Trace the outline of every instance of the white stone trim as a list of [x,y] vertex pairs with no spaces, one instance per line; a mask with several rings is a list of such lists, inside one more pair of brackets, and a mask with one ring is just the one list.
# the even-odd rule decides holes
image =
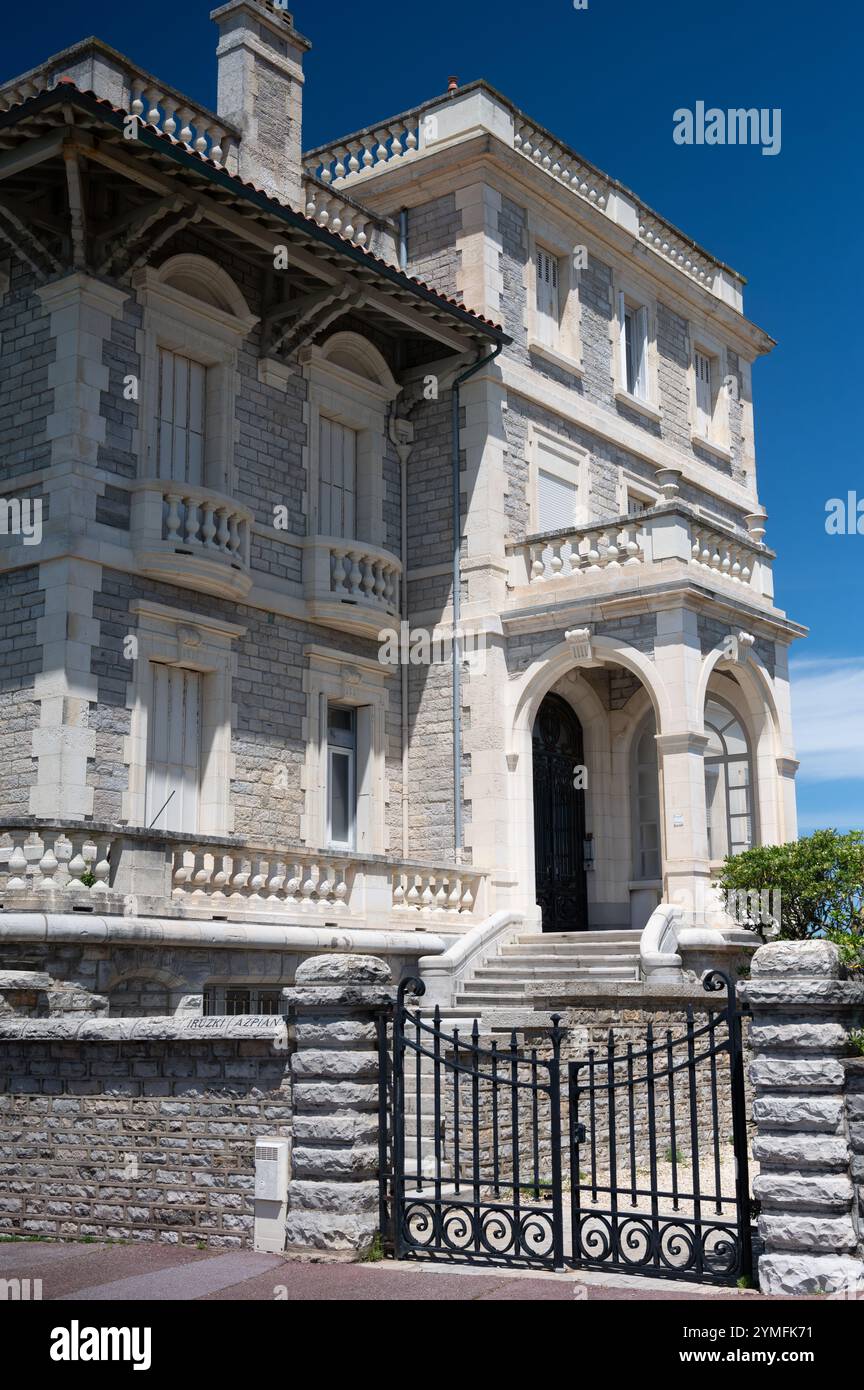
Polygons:
[[130,733],[124,740],[123,756],[128,768],[128,787],[122,802],[122,820],[133,825],[144,825],[149,717],[153,695],[152,662],[158,661],[203,673],[202,754],[197,826],[188,828],[189,832],[228,836],[233,830],[233,810],[231,806],[231,780],[236,770],[232,746],[232,730],[236,725],[236,708],[232,704],[232,681],[236,660],[231,645],[245,634],[245,627],[136,598],[130,603],[130,615],[137,619],[137,645],[131,680],[127,687],[127,706],[131,711]]
[[576,514],[572,523],[574,528],[589,524],[591,519],[590,508],[591,479],[590,474],[590,454],[587,449],[544,425],[530,421],[526,451],[529,471],[529,535],[539,531],[539,477],[542,451],[546,453],[543,463],[543,470],[552,473],[557,477],[576,486]]
[[[540,215],[535,208],[527,207],[526,211],[528,251],[525,269],[526,299],[526,332],[529,351],[548,358],[574,375],[580,376],[583,370],[581,328],[581,306],[578,275],[574,265],[575,246],[573,240],[573,227]],[[548,346],[541,341],[537,309],[537,282],[536,277],[537,255],[540,248],[558,259],[559,326],[557,342]]]
[[[155,477],[157,468],[159,349],[163,348],[186,355],[207,367],[204,485],[231,497],[235,485],[234,446],[239,437],[239,424],[235,418],[235,403],[241,388],[238,366],[239,349],[258,319],[247,311],[241,293],[215,263],[199,256],[179,256],[170,258],[158,271],[147,266],[134,274],[133,281],[143,312],[142,328],[136,336],[141,365],[139,475],[144,478]],[[208,275],[240,314],[213,305],[165,282],[172,272],[189,274],[193,269]]]
[[[653,420],[661,419],[661,408],[659,384],[659,355],[657,341],[657,300],[651,284],[637,272],[613,263],[612,272],[612,301],[609,327],[612,352],[612,371],[613,393],[617,401]],[[629,392],[621,370],[621,329],[619,307],[620,294],[640,308],[645,308],[647,315],[647,398],[637,397]]]
[[[307,443],[303,454],[308,485],[303,504],[310,536],[318,535],[320,418],[325,416],[357,432],[355,538],[383,548],[386,539],[383,512],[387,409],[401,389],[377,349],[358,334],[344,332],[333,335],[322,347],[312,346],[303,349],[299,356],[308,384],[307,404],[304,413],[307,426]],[[371,376],[360,375],[329,359],[329,355],[341,348],[350,350],[367,363]]]

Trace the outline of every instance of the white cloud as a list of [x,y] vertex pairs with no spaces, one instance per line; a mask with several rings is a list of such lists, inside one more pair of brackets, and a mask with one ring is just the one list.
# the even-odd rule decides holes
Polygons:
[[864,658],[827,658],[822,660],[804,660],[792,664],[792,695],[796,750],[801,762],[800,778],[811,781],[846,781],[864,779]]

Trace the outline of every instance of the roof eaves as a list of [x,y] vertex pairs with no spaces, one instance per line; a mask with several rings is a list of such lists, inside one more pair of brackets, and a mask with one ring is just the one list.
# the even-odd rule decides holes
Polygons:
[[[483,336],[505,344],[512,341],[501,326],[470,310],[463,304],[393,266],[326,228],[248,182],[242,180],[211,160],[145,123],[139,122],[138,140],[155,152],[165,155],[207,177],[227,191],[241,196],[261,210],[294,227],[312,240],[317,241],[430,304],[436,305],[446,314],[459,320]],[[89,91],[84,92],[69,80],[39,93],[0,113],[0,130],[12,126],[20,119],[55,105],[60,106],[71,103],[98,116],[119,131],[131,114]]]

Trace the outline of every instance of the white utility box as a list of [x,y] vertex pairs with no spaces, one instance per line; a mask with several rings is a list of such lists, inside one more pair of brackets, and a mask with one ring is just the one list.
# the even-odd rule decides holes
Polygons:
[[284,1138],[262,1138],[256,1140],[255,1153],[254,1225],[254,1249],[264,1251],[281,1252],[285,1245],[285,1228],[287,1216],[287,1191],[290,1178],[290,1141]]

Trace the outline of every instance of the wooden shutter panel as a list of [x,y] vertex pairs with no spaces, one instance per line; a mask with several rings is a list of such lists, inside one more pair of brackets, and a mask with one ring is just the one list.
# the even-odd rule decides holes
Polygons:
[[695,361],[697,419],[697,432],[703,436],[707,436],[713,414],[712,403],[711,360],[706,354],[696,350],[694,355]]
[[156,819],[157,829],[195,832],[198,827],[198,805],[200,778],[201,674],[159,663],[152,663],[152,698],[148,716],[148,748],[145,811],[145,822],[148,826]]
[[635,394],[644,400],[648,400],[648,308],[644,306],[639,309],[634,317],[634,327],[635,339],[634,348],[636,367],[636,375]]
[[159,362],[157,476],[195,486],[203,485],[206,393],[206,368],[201,364],[164,348],[159,348]]
[[619,369],[621,385],[624,390],[628,390],[627,351],[626,306],[625,294],[619,291],[618,300],[619,346]]
[[558,264],[557,258],[538,247],[536,256],[537,306],[537,323],[539,340],[547,346],[555,346],[559,325]]
[[322,416],[319,428],[319,534],[349,538],[354,536],[356,513],[356,431]]

